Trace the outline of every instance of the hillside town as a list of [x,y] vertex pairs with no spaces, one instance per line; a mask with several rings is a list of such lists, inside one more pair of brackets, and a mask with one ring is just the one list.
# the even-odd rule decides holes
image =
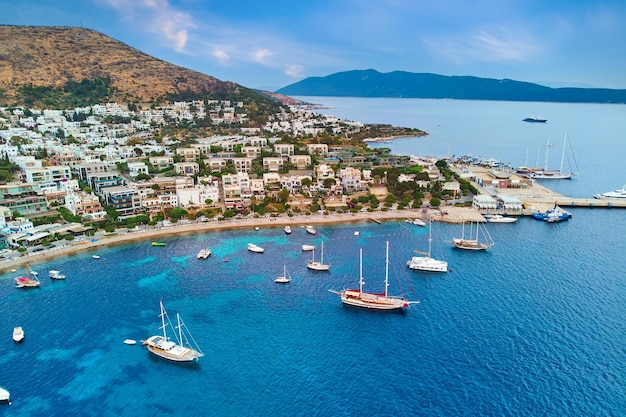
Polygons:
[[[347,139],[366,128],[361,123],[342,120],[295,107],[283,108],[282,112],[268,119],[262,128],[247,127],[247,115],[242,112],[243,104],[224,101],[177,102],[157,109],[132,109],[115,102],[70,110],[39,110],[20,108],[0,108],[0,151],[5,177],[0,188],[0,228],[3,248],[24,248],[91,233],[99,229],[110,231],[118,227],[195,220],[221,220],[232,217],[290,215],[364,210],[405,208],[412,201],[397,201],[393,195],[379,208],[379,199],[387,196],[385,175],[388,168],[417,164],[418,183],[424,189],[441,176],[434,158],[411,161],[408,156],[391,156],[388,150],[374,151],[363,146],[357,147]],[[191,125],[199,120],[210,120],[211,125],[237,127],[235,133],[182,140],[160,135],[162,127],[170,125]],[[416,181],[416,175],[401,173],[397,181]],[[460,190],[457,185],[447,185],[455,192]],[[412,207],[422,203],[416,197]]]

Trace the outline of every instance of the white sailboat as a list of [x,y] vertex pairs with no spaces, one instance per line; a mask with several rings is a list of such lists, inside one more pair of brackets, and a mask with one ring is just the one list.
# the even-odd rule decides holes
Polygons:
[[[162,358],[177,362],[187,362],[196,361],[204,355],[193,337],[184,324],[177,312],[177,326],[173,327],[161,300],[160,305],[161,328],[164,334],[152,336],[145,341],[143,343],[150,352]],[[167,333],[168,326],[171,330],[175,341],[171,340]]]
[[539,179],[572,179],[578,173],[572,172],[567,173],[563,171],[563,167],[566,149],[567,137],[567,131],[564,138],[560,167],[558,170],[548,170],[548,162],[549,148],[552,146],[548,137],[548,140],[546,148],[546,156],[543,170],[535,171],[528,174],[528,178]]
[[388,256],[389,250],[389,244],[387,241],[386,248],[386,257],[385,272],[384,293],[371,293],[363,291],[364,281],[362,271],[362,248],[360,253],[359,289],[345,289],[341,291],[328,290],[331,292],[340,295],[342,303],[348,305],[352,306],[378,310],[399,310],[407,308],[411,305],[420,301],[410,301],[402,296],[388,296],[388,289],[389,285],[388,280],[388,272],[389,260]]
[[[489,234],[485,226],[478,222],[470,222],[470,231],[469,236],[466,240],[464,231],[465,229],[465,223],[463,223],[462,236],[461,238],[453,238],[452,243],[456,248],[475,251],[480,250],[485,250],[493,246],[494,244],[493,240]],[[487,240],[484,242],[479,242],[479,227],[482,227],[484,236]],[[475,234],[472,232],[475,223]]]
[[283,275],[276,278],[275,281],[277,283],[282,283],[282,284],[290,282],[291,278],[287,271],[286,266],[285,264],[284,266],[284,270]]
[[413,256],[407,263],[408,268],[416,270],[432,272],[447,272],[448,268],[448,263],[445,261],[435,259],[431,257],[432,245],[432,220],[429,223],[428,252],[416,251],[424,256]]
[[326,271],[330,269],[330,265],[328,264],[324,264],[324,246],[322,241],[321,246],[321,256],[320,261],[315,261],[315,250],[313,247],[312,254],[312,259],[308,261],[307,266],[307,268],[318,271]]

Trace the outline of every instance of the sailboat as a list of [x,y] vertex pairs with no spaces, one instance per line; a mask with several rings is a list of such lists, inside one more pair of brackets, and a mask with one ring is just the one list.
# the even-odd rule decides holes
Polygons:
[[26,274],[15,278],[16,286],[18,288],[30,288],[39,287],[40,283],[37,272],[31,270],[27,263],[26,268]]
[[[478,222],[476,222],[476,233],[473,235],[472,230],[475,223],[470,223],[470,236],[467,240],[464,235],[465,223],[463,223],[462,236],[461,238],[453,238],[452,244],[457,248],[461,249],[470,250],[485,250],[493,246],[494,243],[485,226]],[[487,240],[486,242],[479,242],[479,227],[482,226],[483,230],[483,234],[486,236]]]
[[283,275],[276,278],[275,281],[277,283],[289,283],[291,279],[287,272],[286,265],[284,265],[284,270]]
[[528,178],[539,179],[571,179],[578,173],[572,172],[568,172],[570,173],[563,172],[563,166],[565,155],[567,139],[567,131],[564,138],[560,167],[559,170],[548,170],[548,157],[549,149],[551,146],[549,138],[546,149],[546,156],[543,170],[535,171],[528,174]]
[[315,251],[313,247],[312,254],[312,259],[308,261],[307,266],[307,268],[318,271],[326,271],[330,269],[330,265],[328,264],[324,264],[324,250],[323,241],[321,244],[321,257],[320,261],[315,261]]
[[[187,362],[196,361],[204,355],[183,322],[177,312],[177,325],[174,329],[161,300],[160,305],[161,328],[164,334],[152,336],[143,342],[147,347],[150,352],[162,358],[177,362]],[[173,334],[175,341],[170,340],[167,333],[168,326]],[[174,332],[178,329],[178,333]]]
[[389,296],[388,293],[389,282],[388,284],[389,248],[389,242],[386,242],[386,249],[385,280],[383,293],[371,293],[362,291],[364,282],[362,271],[362,248],[360,251],[360,256],[359,289],[345,289],[341,291],[328,290],[331,292],[340,295],[342,303],[347,305],[371,309],[382,310],[399,310],[407,308],[411,305],[420,301],[410,301],[401,296]]
[[432,220],[429,223],[428,252],[415,251],[425,256],[413,256],[407,263],[408,268],[416,270],[426,271],[433,272],[447,272],[448,268],[448,263],[445,261],[435,259],[431,257],[432,243]]

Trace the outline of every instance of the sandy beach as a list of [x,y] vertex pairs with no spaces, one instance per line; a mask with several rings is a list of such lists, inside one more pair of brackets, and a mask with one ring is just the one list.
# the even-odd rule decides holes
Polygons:
[[277,217],[266,217],[239,219],[231,219],[220,221],[197,222],[182,224],[178,223],[165,227],[145,227],[138,230],[119,231],[115,233],[98,235],[94,239],[77,240],[63,246],[46,249],[42,251],[15,256],[0,260],[0,272],[15,269],[27,263],[32,263],[63,256],[67,256],[84,251],[90,251],[96,254],[97,247],[123,244],[134,241],[149,241],[169,235],[190,234],[209,232],[215,230],[252,229],[256,227],[263,228],[282,228],[287,224],[293,228],[309,224],[313,225],[347,223],[378,222],[411,219],[418,217],[426,219],[430,215],[436,221],[461,222],[464,217],[468,221],[478,213],[471,209],[452,207],[444,219],[431,213],[423,213],[417,210],[396,210],[337,214],[332,212],[327,215],[302,215],[291,217],[285,215]]

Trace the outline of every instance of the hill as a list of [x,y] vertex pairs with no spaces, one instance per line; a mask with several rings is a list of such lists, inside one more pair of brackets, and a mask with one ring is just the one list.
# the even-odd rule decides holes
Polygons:
[[310,77],[277,90],[276,93],[287,95],[314,96],[375,97],[456,99],[483,100],[532,101],[608,103],[626,103],[626,90],[588,88],[552,88],[536,84],[505,79],[500,80],[467,76],[446,76],[428,73],[414,73],[398,71],[387,73],[381,73],[375,70],[357,70],[337,73],[322,77]]
[[235,83],[221,81],[213,77],[160,60],[96,31],[82,28],[30,26],[5,26],[0,26],[0,105],[41,105],[59,101],[70,106],[90,103],[74,103],[72,93],[83,92],[82,97],[120,102],[153,103],[163,100],[186,100],[206,98],[253,101],[261,103],[258,107],[276,106],[275,102]]

